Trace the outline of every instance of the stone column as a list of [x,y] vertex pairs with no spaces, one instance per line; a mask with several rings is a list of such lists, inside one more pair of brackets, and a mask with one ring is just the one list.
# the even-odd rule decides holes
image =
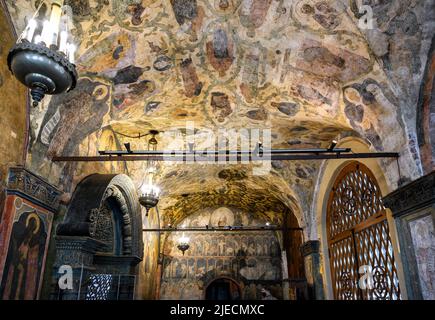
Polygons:
[[283,279],[282,283],[283,291],[283,300],[290,300],[289,290],[290,292],[289,283],[288,272],[287,255],[285,250],[284,249],[281,253],[282,269],[282,273]]
[[435,239],[434,235],[435,215],[435,172],[434,172],[398,189],[384,198],[384,203],[386,207],[391,209],[395,220],[405,281],[401,286],[405,286],[409,299],[414,300],[420,299],[431,300],[435,300]]
[[160,294],[161,286],[161,282],[164,270],[164,257],[163,253],[158,252],[159,255],[157,264],[156,279],[155,298],[156,300],[160,300]]
[[320,242],[312,240],[306,242],[301,246],[301,250],[304,258],[305,270],[307,281],[308,290],[310,299],[323,300],[324,298],[323,282],[321,273],[320,272],[321,264],[319,250],[320,246]]

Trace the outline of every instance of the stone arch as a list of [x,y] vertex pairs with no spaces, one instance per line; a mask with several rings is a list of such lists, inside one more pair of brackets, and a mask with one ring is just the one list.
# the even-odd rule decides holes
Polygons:
[[[63,265],[71,265],[74,273],[78,274],[78,279],[87,281],[101,275],[111,275],[118,278],[125,277],[129,281],[128,288],[135,288],[138,277],[139,264],[143,257],[142,221],[141,210],[133,181],[127,175],[101,174],[94,174],[85,178],[77,185],[66,213],[65,219],[58,227],[56,231],[56,260],[54,266],[54,293],[53,298],[59,297],[59,290],[56,286],[57,272],[58,268]],[[87,299],[86,290],[77,282],[71,292],[67,292],[63,299]],[[133,299],[137,291],[133,290],[122,298]],[[116,250],[116,241],[122,245]]]

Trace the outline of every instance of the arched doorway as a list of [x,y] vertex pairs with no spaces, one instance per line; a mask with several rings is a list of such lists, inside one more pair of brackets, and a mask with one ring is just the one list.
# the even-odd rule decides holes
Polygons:
[[205,300],[227,300],[225,301],[241,300],[241,292],[240,287],[234,280],[227,278],[218,278],[211,282],[207,287],[205,293]]
[[327,208],[327,219],[326,224],[327,228],[328,246],[333,290],[335,299],[346,300],[354,300],[358,299],[377,300],[386,299],[393,300],[400,299],[400,291],[392,244],[385,209],[383,205],[379,186],[372,172],[364,165],[358,162],[353,162],[343,168],[336,180],[330,193]]

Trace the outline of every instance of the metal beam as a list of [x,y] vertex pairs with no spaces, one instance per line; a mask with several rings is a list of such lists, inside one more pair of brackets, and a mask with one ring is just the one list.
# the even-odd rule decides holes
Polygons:
[[286,161],[303,160],[319,160],[342,159],[356,159],[379,158],[399,158],[399,154],[394,152],[390,153],[321,153],[317,154],[313,153],[305,153],[301,150],[299,154],[263,154],[262,156],[254,155],[247,156],[237,155],[225,155],[211,156],[196,154],[181,156],[166,154],[168,155],[150,155],[120,154],[115,156],[111,155],[91,156],[57,156],[52,158],[52,162],[105,162],[128,161],[146,161],[150,160],[159,161],[197,162],[211,162],[226,161],[230,162],[251,161],[257,161],[280,160]]
[[165,228],[155,229],[151,228],[143,229],[143,232],[253,232],[264,231],[262,232],[269,231],[303,231],[303,228],[288,228],[268,226],[260,227],[249,227],[231,226],[226,227],[199,227],[177,228]]
[[225,155],[248,155],[271,154],[309,154],[332,153],[347,153],[351,152],[351,148],[340,148],[328,149],[324,148],[302,149],[268,149],[259,148],[257,149],[248,151],[234,150],[198,150],[188,151],[184,150],[172,151],[150,150],[146,150],[126,151],[122,150],[106,151],[99,151],[99,155],[110,155],[114,156],[135,155],[142,155],[165,156],[202,156]]

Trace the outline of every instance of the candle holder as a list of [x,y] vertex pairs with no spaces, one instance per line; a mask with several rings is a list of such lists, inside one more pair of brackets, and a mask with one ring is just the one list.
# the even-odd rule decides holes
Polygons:
[[143,185],[141,188],[141,192],[139,196],[139,201],[142,206],[145,207],[146,211],[146,216],[148,216],[149,212],[149,210],[153,208],[157,205],[159,201],[159,197],[160,189],[157,187],[153,185]]

